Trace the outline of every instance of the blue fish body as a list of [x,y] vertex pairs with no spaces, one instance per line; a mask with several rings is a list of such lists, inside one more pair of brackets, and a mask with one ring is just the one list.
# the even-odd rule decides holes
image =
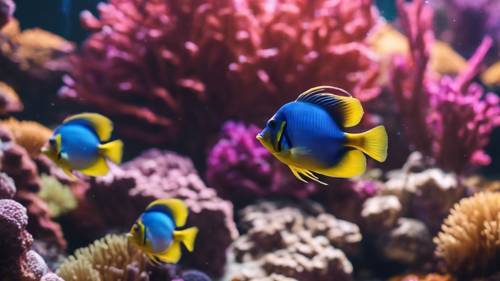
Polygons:
[[99,148],[100,142],[98,137],[94,130],[89,125],[79,121],[75,121],[61,125],[55,130],[55,134],[61,134],[61,152],[67,155],[67,160],[74,169],[83,169],[93,164],[99,157]]
[[140,219],[144,226],[147,231],[145,237],[150,241],[152,250],[157,253],[165,251],[169,247],[173,240],[173,235],[175,228],[175,223],[170,215],[160,211],[147,211],[142,215]]

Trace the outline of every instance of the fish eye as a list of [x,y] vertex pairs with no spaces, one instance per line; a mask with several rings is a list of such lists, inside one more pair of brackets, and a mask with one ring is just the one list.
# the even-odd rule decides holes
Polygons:
[[270,129],[275,129],[276,125],[276,121],[274,119],[270,119],[272,120],[269,120],[268,125]]
[[49,139],[49,143],[52,147],[53,146],[56,144],[56,140],[54,138],[50,138],[52,139]]

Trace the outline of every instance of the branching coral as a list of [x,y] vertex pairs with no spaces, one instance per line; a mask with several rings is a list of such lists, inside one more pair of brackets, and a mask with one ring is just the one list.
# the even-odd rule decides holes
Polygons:
[[69,212],[77,207],[77,202],[75,197],[69,189],[69,187],[62,184],[55,178],[51,176],[46,175],[42,175],[40,179],[41,179],[41,189],[38,194],[39,197],[47,203],[50,213],[52,217],[57,217],[62,214]]
[[469,276],[485,276],[497,270],[500,259],[500,193],[494,193],[484,192],[462,200],[456,204],[443,224],[441,231],[434,240],[437,247],[436,251],[437,255],[443,258],[451,271],[460,273]]
[[24,148],[32,158],[39,155],[43,146],[47,143],[49,139],[52,134],[52,131],[43,125],[33,121],[19,121],[11,117],[10,119],[0,122],[0,126],[2,126],[9,130],[12,135],[13,141]]
[[148,280],[149,273],[147,271],[147,259],[141,251],[129,244],[125,235],[108,235],[101,239],[96,241],[87,248],[78,249],[73,255],[63,262],[57,272],[59,276],[66,280],[79,281],[110,281],[129,280],[131,281]]
[[478,74],[480,65],[491,44],[491,39],[485,38],[474,55],[468,62],[467,68],[454,79],[446,76],[437,81],[433,80],[428,70],[429,52],[433,38],[433,33],[431,29],[432,14],[428,7],[424,6],[422,0],[416,0],[411,6],[405,7],[404,1],[399,0],[398,4],[402,27],[409,38],[410,54],[406,58],[398,57],[394,58],[391,73],[391,92],[393,93],[405,126],[407,136],[409,140],[416,149],[427,155],[435,158],[439,166],[445,169],[461,172],[468,166],[475,166],[488,164],[490,160],[487,154],[483,150],[489,140],[490,135],[493,129],[500,124],[500,102],[494,93],[485,93],[480,86],[472,82],[473,78]]
[[277,195],[290,195],[294,197],[302,198],[306,197],[315,191],[315,186],[311,184],[302,184],[294,178],[286,166],[278,161],[257,141],[255,137],[259,131],[258,127],[252,125],[246,126],[242,123],[230,121],[224,123],[220,139],[211,150],[208,156],[206,177],[209,185],[214,186],[220,195],[233,201],[247,201],[261,197]]
[[295,98],[301,92],[314,85],[327,84],[343,87],[365,102],[372,99],[380,93],[376,81],[378,68],[375,58],[364,40],[376,21],[376,14],[371,0],[313,1],[298,0],[286,1],[213,0],[205,1],[176,1],[115,0],[99,5],[100,20],[85,12],[82,19],[85,26],[95,32],[85,43],[81,52],[74,60],[72,75],[65,78],[66,87],[61,90],[61,96],[77,103],[93,106],[117,121],[117,131],[122,135],[143,142],[163,145],[186,140],[190,143],[204,143],[207,136],[218,130],[224,120],[233,119],[260,124],[280,105]]

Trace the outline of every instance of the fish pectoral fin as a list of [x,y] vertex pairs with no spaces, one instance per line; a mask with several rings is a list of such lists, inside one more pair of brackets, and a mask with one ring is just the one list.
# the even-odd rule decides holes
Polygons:
[[305,183],[309,183],[301,177],[303,175],[312,180],[320,184],[324,185],[328,185],[327,183],[320,181],[318,177],[312,172],[308,170],[295,167],[291,166],[289,166],[292,171],[292,172],[297,178]]
[[94,129],[100,140],[100,141],[105,142],[109,140],[111,136],[113,129],[113,125],[110,119],[100,114],[94,113],[83,113],[75,115],[66,118],[62,123],[68,123],[68,122],[80,120],[88,122]]
[[153,256],[157,258],[161,262],[174,264],[178,262],[182,256],[180,242],[174,240],[170,246],[163,252],[157,254],[153,254]]
[[178,231],[174,231],[174,240],[179,241],[184,245],[189,252],[192,252],[194,249],[195,242],[198,232],[198,228],[196,227],[192,227],[187,229]]
[[104,157],[98,157],[96,161],[93,164],[86,168],[82,169],[78,169],[78,171],[85,175],[90,176],[102,176],[106,175],[109,171],[109,167]]
[[117,164],[120,164],[122,159],[123,146],[123,142],[120,140],[117,140],[103,144],[99,145],[99,150],[101,155],[107,158],[113,162]]
[[182,200],[174,198],[168,199],[158,199],[151,203],[147,206],[146,210],[150,210],[152,208],[162,208],[172,215],[175,223],[176,227],[183,227],[187,221],[188,213],[188,208]]
[[71,171],[68,167],[61,167],[61,168],[66,175],[68,176],[71,181],[76,181],[78,179]]
[[365,153],[369,156],[377,161],[381,162],[385,161],[387,157],[388,139],[387,134],[385,128],[381,125],[362,133],[356,134],[345,133],[347,140],[346,146],[353,147],[360,150]]
[[[340,88],[328,86],[319,86],[310,89],[300,95],[297,99],[297,101],[311,103],[319,106],[325,109],[332,117],[337,122],[344,127],[353,127],[359,123],[364,113],[362,106],[359,100],[353,97],[346,91]],[[333,93],[343,94],[339,95]]]
[[348,178],[358,176],[364,173],[366,166],[366,159],[363,153],[359,150],[351,149],[346,152],[337,164],[330,168],[319,170],[315,172],[331,177]]

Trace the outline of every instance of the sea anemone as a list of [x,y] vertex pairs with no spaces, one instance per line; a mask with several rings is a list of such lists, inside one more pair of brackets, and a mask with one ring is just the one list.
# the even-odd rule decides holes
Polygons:
[[96,241],[88,247],[79,249],[71,256],[63,262],[56,273],[65,280],[78,281],[114,281],[125,280],[136,281],[143,280],[149,275],[146,271],[147,259],[138,249],[129,245],[125,235],[108,235],[103,238]]
[[450,214],[443,223],[441,231],[434,240],[437,247],[436,252],[438,256],[442,257],[451,271],[476,276],[483,276],[490,273],[494,270],[498,270],[498,265],[500,261],[500,193],[486,192],[481,192],[471,197],[463,199],[455,205]]
[[71,191],[68,186],[62,184],[54,177],[46,175],[42,175],[40,178],[41,184],[41,189],[38,194],[39,197],[47,203],[50,213],[52,217],[57,217],[62,214],[69,212],[77,207],[77,201],[75,197]]
[[52,131],[46,127],[36,122],[32,121],[19,121],[11,117],[10,119],[0,122],[0,126],[5,127],[11,134],[15,143],[23,147],[28,152],[31,157],[35,157],[39,155],[43,146],[47,143],[49,139],[52,134]]

